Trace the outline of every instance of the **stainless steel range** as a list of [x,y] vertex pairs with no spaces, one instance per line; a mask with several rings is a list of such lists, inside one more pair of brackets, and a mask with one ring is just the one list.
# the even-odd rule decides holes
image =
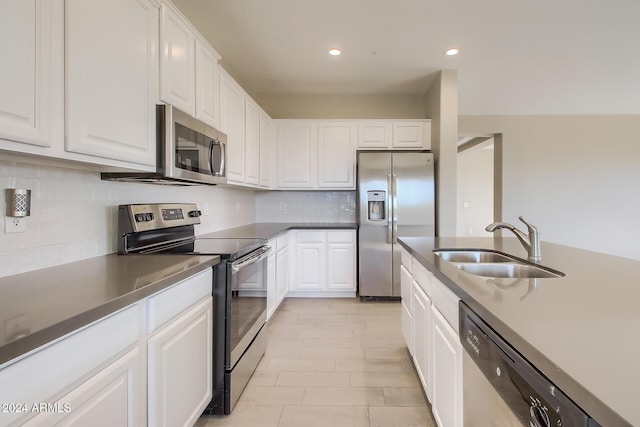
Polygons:
[[222,262],[214,268],[213,301],[214,306],[213,393],[212,399],[204,413],[210,414],[227,414],[231,412],[264,353],[266,345],[266,289],[267,257],[270,250],[265,239],[221,238],[210,238],[196,237],[194,226],[200,222],[201,213],[195,204],[133,204],[119,206],[118,228],[119,244],[118,250],[120,254],[181,254],[220,255]]

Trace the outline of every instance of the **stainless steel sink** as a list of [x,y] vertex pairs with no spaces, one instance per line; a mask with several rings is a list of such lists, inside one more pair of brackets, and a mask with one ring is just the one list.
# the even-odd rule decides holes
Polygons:
[[484,277],[505,278],[554,278],[566,276],[564,273],[505,254],[483,249],[437,249],[433,252],[443,260],[451,263],[459,269],[468,273]]
[[532,265],[516,263],[462,263],[454,264],[456,267],[468,273],[485,277],[508,278],[551,278],[564,277],[563,273],[543,267]]
[[483,263],[487,262],[491,263],[510,262],[516,261],[516,259],[499,253],[486,250],[462,250],[440,249],[433,252],[443,260],[454,263]]

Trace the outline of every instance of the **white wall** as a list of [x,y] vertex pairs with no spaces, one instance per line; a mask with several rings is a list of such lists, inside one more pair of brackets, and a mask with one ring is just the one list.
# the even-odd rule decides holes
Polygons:
[[[115,252],[117,251],[117,208],[118,204],[157,202],[195,202],[202,208],[207,203],[209,215],[201,218],[202,224],[195,227],[199,234],[255,222],[255,208],[253,191],[206,186],[170,188],[147,184],[138,184],[101,181],[98,173],[46,166],[33,165],[4,160],[0,154],[0,188],[2,195],[0,202],[2,223],[0,227],[0,277],[6,276]],[[31,216],[25,219],[28,230],[24,233],[4,234],[4,216],[6,200],[4,193],[5,188],[27,188],[32,190]]]
[[460,116],[460,133],[502,134],[503,154],[503,205],[502,220],[515,224],[519,222],[517,218],[520,214],[539,228],[543,240],[640,260],[640,228],[638,218],[640,210],[640,115],[617,116]]
[[493,221],[493,160],[494,150],[489,148],[473,147],[458,154],[457,173],[457,196],[458,200],[457,207],[457,236],[464,237],[486,237],[492,234],[485,231],[485,227]]
[[457,187],[456,182],[458,123],[458,105],[457,74],[456,70],[442,70],[425,96],[425,105],[427,109],[427,116],[432,118],[432,149],[435,155],[436,167],[436,223],[438,236],[455,236],[457,231],[456,224]]
[[[256,222],[356,222],[356,198],[355,191],[265,191],[256,193]],[[284,210],[281,210],[281,204],[284,204]]]

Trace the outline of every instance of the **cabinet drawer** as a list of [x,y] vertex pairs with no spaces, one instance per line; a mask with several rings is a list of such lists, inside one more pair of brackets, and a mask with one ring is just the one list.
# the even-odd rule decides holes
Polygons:
[[432,274],[421,264],[413,259],[411,264],[412,268],[412,272],[414,279],[421,287],[427,295],[431,296],[431,289],[432,285],[431,282]]
[[327,239],[328,243],[350,243],[354,242],[355,238],[355,231],[348,230],[350,231],[327,231]]
[[296,243],[324,243],[326,238],[326,231],[296,231]]
[[431,276],[431,291],[430,295],[433,304],[456,332],[456,334],[459,330],[459,323],[458,307],[460,299],[458,296],[445,285],[432,275]]
[[147,332],[151,335],[157,328],[206,296],[211,295],[212,291],[212,269],[208,269],[175,285],[148,299],[148,313]]
[[409,273],[412,273],[412,256],[405,248],[401,247],[401,263],[406,269]]
[[282,235],[278,237],[277,236],[276,245],[276,250],[279,251],[284,248],[288,246],[289,240],[289,232],[287,232]]

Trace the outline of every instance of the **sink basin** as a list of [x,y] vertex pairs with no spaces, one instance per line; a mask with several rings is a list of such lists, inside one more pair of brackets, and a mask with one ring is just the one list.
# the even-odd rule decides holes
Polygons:
[[498,253],[485,250],[457,250],[444,249],[440,250],[434,250],[434,253],[444,260],[453,263],[491,263],[512,262],[517,260],[511,257]]
[[454,264],[456,267],[468,273],[484,277],[507,278],[551,278],[564,277],[563,273],[543,267],[533,265],[517,263],[507,263],[502,262],[498,263],[460,263]]
[[468,273],[484,277],[505,278],[554,278],[566,276],[564,273],[542,266],[505,254],[483,249],[436,249],[433,252],[445,261],[449,262],[459,269]]

